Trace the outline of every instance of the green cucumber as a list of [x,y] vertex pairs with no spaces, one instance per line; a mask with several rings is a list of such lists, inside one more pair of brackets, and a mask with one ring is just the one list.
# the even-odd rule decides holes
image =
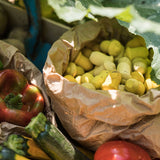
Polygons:
[[89,160],[88,157],[87,157],[74,146],[62,133],[59,129],[50,122],[47,119],[43,113],[41,111],[36,117],[32,118],[31,122],[25,127],[26,132],[32,136],[33,138],[39,145],[49,156],[55,160]]

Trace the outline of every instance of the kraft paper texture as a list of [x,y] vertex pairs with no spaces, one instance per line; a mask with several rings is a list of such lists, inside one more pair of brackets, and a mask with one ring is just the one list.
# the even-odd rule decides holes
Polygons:
[[48,56],[43,71],[44,80],[47,92],[51,100],[52,108],[58,116],[63,126],[72,138],[87,148],[94,151],[102,144],[107,141],[117,139],[123,139],[138,144],[147,150],[150,155],[154,158],[160,158],[160,91],[157,89],[151,89],[144,95],[140,97],[132,93],[122,91],[118,90],[98,91],[87,89],[75,82],[71,82],[64,78],[63,75],[69,62],[74,60],[80,51],[84,46],[97,41],[100,39],[110,38],[115,38],[125,45],[127,41],[128,41],[135,36],[122,26],[114,19],[103,18],[97,22],[93,21],[86,22],[71,29],[62,35],[52,46],[48,53]]

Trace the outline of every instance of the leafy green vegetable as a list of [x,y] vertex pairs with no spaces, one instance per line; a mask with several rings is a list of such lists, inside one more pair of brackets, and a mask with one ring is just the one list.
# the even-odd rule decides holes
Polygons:
[[[158,26],[160,25],[160,20],[159,16],[160,12],[160,2],[157,0],[154,1],[150,0],[127,0],[129,1],[123,0],[59,0],[61,1],[53,0],[48,0],[48,4],[52,7],[60,19],[62,19],[67,22],[70,23],[74,21],[80,21],[86,17],[95,20],[97,16],[105,16],[111,18],[115,17],[119,15],[123,12],[127,13],[126,14],[122,14],[121,17],[124,21],[129,19],[127,18],[130,13],[130,17],[131,25],[141,32],[144,32],[151,31],[157,34],[160,34],[160,31]],[[139,27],[141,23],[145,27]],[[125,12],[127,8],[128,12]]]
[[54,10],[59,18],[65,20],[63,21],[67,21],[69,23],[74,21],[81,20],[87,15],[87,9],[79,2],[75,2],[75,3],[71,1],[67,1],[63,0],[59,1],[55,0],[48,0],[49,5],[51,5],[54,9]]

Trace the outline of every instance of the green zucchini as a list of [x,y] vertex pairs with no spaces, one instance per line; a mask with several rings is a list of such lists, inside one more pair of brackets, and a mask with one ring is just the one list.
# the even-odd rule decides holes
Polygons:
[[12,150],[4,146],[0,146],[0,160],[31,160],[27,158],[16,153]]
[[64,136],[60,130],[49,121],[47,119],[43,113],[41,111],[36,117],[32,118],[31,122],[25,127],[26,132],[32,136],[33,138],[39,145],[52,159],[57,160],[89,160],[88,157],[87,157],[81,152]]

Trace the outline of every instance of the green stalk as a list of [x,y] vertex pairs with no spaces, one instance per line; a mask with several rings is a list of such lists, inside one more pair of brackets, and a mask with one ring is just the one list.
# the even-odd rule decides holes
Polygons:
[[21,109],[23,105],[22,100],[22,95],[20,94],[14,95],[16,94],[11,93],[9,94],[5,97],[4,102],[5,102],[7,107],[11,109]]
[[49,121],[47,119],[43,113],[41,111],[36,117],[32,118],[31,122],[25,127],[26,132],[32,136],[39,145],[52,159],[59,160],[89,160],[88,157],[87,157],[74,146],[61,132],[58,128]]

